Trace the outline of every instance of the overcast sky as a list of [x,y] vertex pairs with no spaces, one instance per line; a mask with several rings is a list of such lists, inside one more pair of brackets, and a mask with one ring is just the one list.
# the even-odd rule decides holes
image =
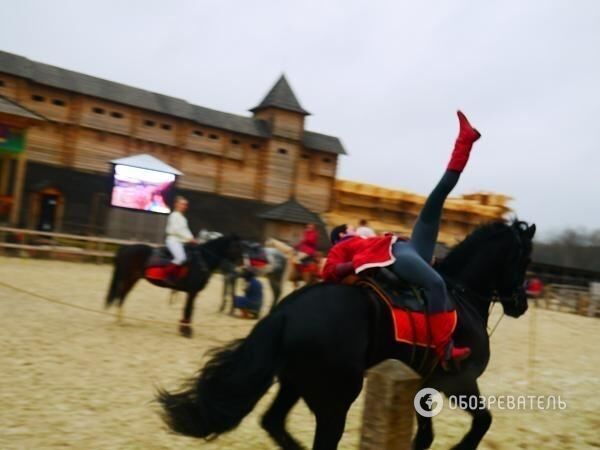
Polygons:
[[455,194],[484,190],[499,192],[515,197],[512,206],[522,220],[535,221],[543,235],[571,225],[600,229],[600,0],[479,1],[332,1],[223,0],[207,1],[18,1],[4,1],[0,49],[43,62],[184,99],[192,103],[241,115],[257,104],[283,71],[303,106],[311,112],[306,128],[340,137],[350,155],[341,159],[339,177],[427,194],[443,171],[457,131],[456,109],[461,107],[482,134]]

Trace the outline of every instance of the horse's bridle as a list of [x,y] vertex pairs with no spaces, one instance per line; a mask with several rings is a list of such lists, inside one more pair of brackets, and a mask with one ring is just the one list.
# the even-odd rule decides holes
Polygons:
[[[524,285],[516,283],[516,279],[514,285],[512,292],[508,295],[504,296],[496,289],[492,290],[492,302],[499,302],[503,304],[507,304],[515,307],[518,305],[519,297],[524,294]],[[523,256],[524,246],[522,238],[519,232],[515,226],[510,226],[511,231],[516,240],[517,244],[518,253],[517,254],[516,261],[519,262]],[[515,275],[518,276],[518,273]]]
[[[519,301],[519,297],[524,294],[524,287],[521,285],[515,285],[511,293],[505,296],[500,293],[497,289],[493,289],[489,295],[483,295],[475,291],[460,283],[454,281],[445,277],[447,283],[451,285],[453,295],[460,297],[463,296],[473,297],[479,301],[484,302],[491,300],[488,318],[495,303],[499,302],[505,305],[517,307]],[[510,226],[511,231],[516,240],[518,251],[516,261],[520,261],[523,256],[524,248],[523,242],[520,234],[516,227]],[[501,316],[488,335],[491,337],[497,327],[505,314],[503,311]]]

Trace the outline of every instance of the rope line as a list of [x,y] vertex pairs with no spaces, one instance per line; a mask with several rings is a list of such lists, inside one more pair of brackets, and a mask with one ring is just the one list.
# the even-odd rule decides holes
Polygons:
[[[60,300],[40,294],[36,293],[2,281],[0,281],[0,286],[18,292],[25,294],[31,297],[46,301],[52,303],[84,311],[107,316],[116,317],[113,313],[106,311],[99,310],[71,303]],[[159,320],[135,317],[136,316],[126,316],[126,319],[140,322],[163,325],[167,325],[171,327],[179,324],[178,322],[164,321]],[[211,324],[199,324],[197,325],[203,328],[208,328],[216,327],[223,328],[223,325]],[[208,337],[217,342],[226,342],[216,338]],[[241,323],[238,327],[242,327]],[[232,327],[230,324],[228,328]]]

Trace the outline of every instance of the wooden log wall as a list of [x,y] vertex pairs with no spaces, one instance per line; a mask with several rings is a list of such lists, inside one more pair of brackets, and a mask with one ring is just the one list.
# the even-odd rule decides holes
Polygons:
[[335,159],[330,156],[320,152],[310,152],[302,151],[298,160],[295,187],[295,196],[298,201],[308,208],[315,211],[322,212],[329,210],[331,203],[331,195],[336,169],[336,164]]
[[314,212],[322,213],[330,207],[337,165],[337,155],[304,148],[301,143],[305,118],[300,114],[271,108],[258,113],[256,117],[270,120],[274,138],[267,140],[213,128],[179,118],[144,110],[105,100],[36,84],[27,80],[0,73],[0,94],[18,102],[48,119],[43,125],[32,128],[29,133],[27,157],[31,161],[100,173],[108,173],[110,160],[133,154],[146,153],[156,156],[185,173],[178,183],[182,188],[274,203],[284,202],[293,196]]
[[300,150],[300,146],[296,144],[278,139],[274,139],[269,142],[267,150],[267,163],[264,185],[263,199],[267,202],[274,203],[281,203],[286,201],[294,194],[293,189],[295,174],[295,166]]

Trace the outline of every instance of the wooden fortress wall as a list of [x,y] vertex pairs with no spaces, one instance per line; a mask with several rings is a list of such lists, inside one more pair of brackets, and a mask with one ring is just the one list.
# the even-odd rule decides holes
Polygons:
[[284,111],[261,111],[265,119],[272,119],[273,138],[265,139],[214,128],[176,117],[157,113],[93,97],[40,85],[26,79],[0,73],[0,94],[47,118],[49,122],[29,130],[27,148],[29,161],[90,172],[107,174],[110,169],[108,161],[133,154],[147,153],[155,156],[184,172],[178,184],[183,189],[279,204],[293,196],[311,210],[321,214],[329,209],[337,166],[337,155],[306,148],[302,145],[303,117]]
[[[332,227],[344,223],[357,224],[360,219],[366,219],[371,227],[380,232],[396,232],[408,236],[425,200],[425,196],[419,195],[405,191],[388,189],[373,185],[344,180],[336,180],[334,187],[334,195],[331,211],[325,215],[327,226]],[[506,205],[510,199],[503,195],[487,193],[478,193],[448,198],[443,213],[439,241],[447,245],[452,245],[463,238],[478,225],[496,220],[502,220],[511,209]]]

